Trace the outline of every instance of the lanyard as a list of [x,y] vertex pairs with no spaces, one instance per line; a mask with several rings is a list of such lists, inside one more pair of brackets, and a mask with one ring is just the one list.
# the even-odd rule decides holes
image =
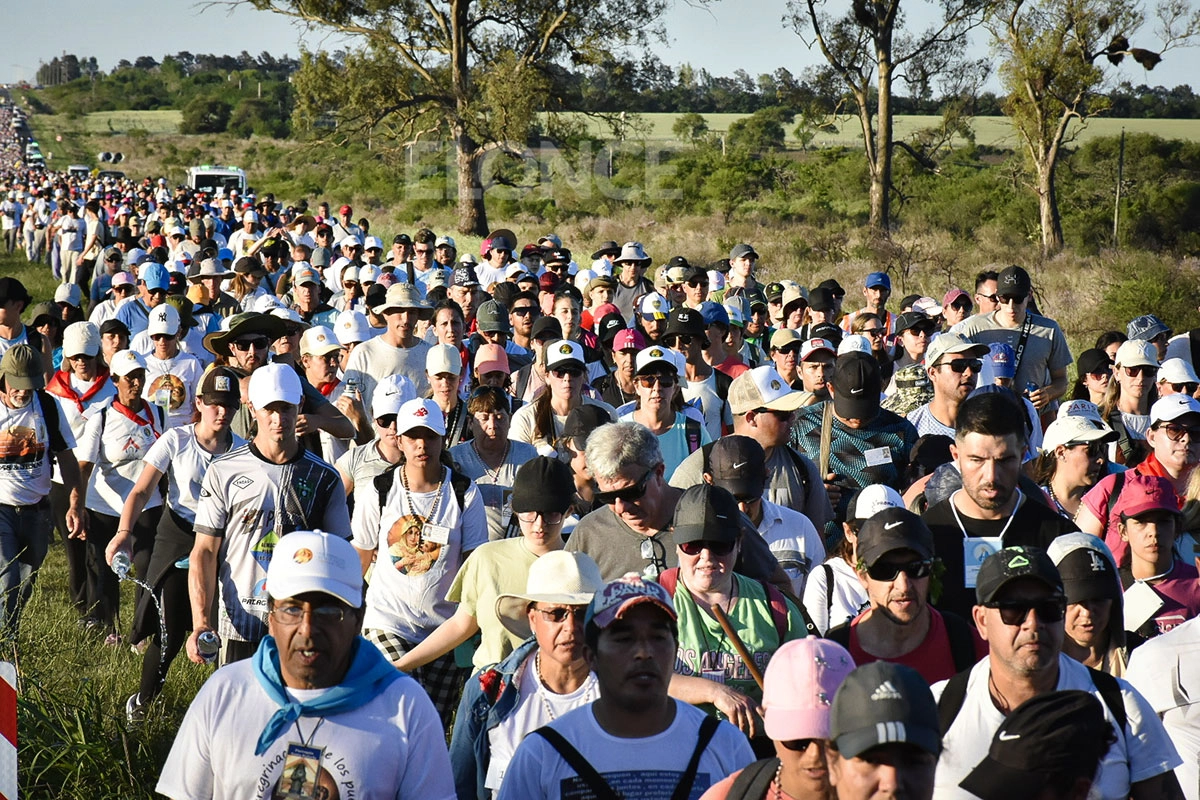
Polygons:
[[[1024,500],[1024,496],[1019,488],[1015,490],[1017,495],[1017,501],[1010,516],[999,534],[997,538],[1003,539],[1015,517]],[[959,489],[952,494],[950,500],[950,506],[957,525],[965,538],[971,538],[964,525],[960,516],[954,499],[958,493],[963,490]]]

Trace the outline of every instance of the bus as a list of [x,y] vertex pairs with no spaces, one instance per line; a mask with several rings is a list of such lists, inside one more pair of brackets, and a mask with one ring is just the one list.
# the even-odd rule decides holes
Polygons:
[[189,169],[187,175],[187,184],[190,189],[204,192],[211,195],[222,194],[228,195],[231,190],[235,190],[240,194],[244,194],[246,190],[246,175],[243,169],[232,166],[201,165]]

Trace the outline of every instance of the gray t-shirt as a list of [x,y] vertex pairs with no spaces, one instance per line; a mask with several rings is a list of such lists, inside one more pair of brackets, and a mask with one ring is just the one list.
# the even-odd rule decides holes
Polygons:
[[[1050,383],[1050,371],[1064,369],[1073,361],[1065,336],[1057,323],[1046,317],[1030,313],[1032,321],[1030,333],[1013,385],[1015,391],[1022,394],[1030,382],[1040,388]],[[1011,328],[1001,326],[996,320],[996,311],[988,314],[977,314],[964,321],[958,331],[965,338],[982,344],[1007,343],[1016,352],[1021,335],[1022,326]]]
[[450,456],[458,465],[461,472],[476,483],[484,502],[488,524],[489,540],[493,541],[504,538],[511,514],[511,497],[516,474],[521,465],[537,456],[537,449],[532,445],[520,441],[510,440],[508,453],[498,470],[492,472],[479,456],[472,442],[464,442],[449,449]]

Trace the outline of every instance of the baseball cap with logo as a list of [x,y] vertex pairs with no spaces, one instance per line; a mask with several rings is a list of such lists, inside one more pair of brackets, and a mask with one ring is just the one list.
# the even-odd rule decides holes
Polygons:
[[1157,369],[1159,365],[1156,347],[1150,341],[1130,339],[1120,344],[1114,360],[1114,365],[1127,367],[1138,366],[1146,366]]
[[932,532],[920,517],[902,507],[887,507],[872,516],[863,523],[858,533],[857,554],[867,567],[872,567],[883,555],[898,550],[910,550],[916,552],[921,559],[931,559],[935,552]]
[[852,759],[879,745],[898,743],[912,744],[935,756],[941,752],[941,736],[937,708],[927,681],[915,670],[907,666],[884,661],[877,661],[854,669],[844,680],[837,691],[832,708],[829,738],[843,758]]
[[847,509],[846,519],[864,521],[868,520],[886,509],[893,508],[903,509],[905,505],[902,497],[895,489],[884,484],[872,484],[856,492],[850,500]]
[[838,355],[840,356],[852,353],[860,353],[868,356],[872,354],[872,345],[871,340],[864,335],[860,334],[849,334],[844,336],[838,347]]
[[444,436],[446,431],[444,414],[436,403],[430,399],[414,398],[404,403],[397,412],[396,431],[399,436],[419,428],[424,428],[440,436]]
[[[1120,602],[1123,595],[1123,589],[1113,555],[1105,543],[1097,537],[1081,532],[1076,532],[1062,535],[1053,540],[1046,551],[1059,570],[1068,604],[1108,599]],[[1118,619],[1121,613],[1119,604],[1114,610]]]
[[763,718],[766,735],[774,741],[787,742],[805,739],[829,739],[832,707],[838,688],[855,667],[851,654],[841,645],[828,639],[809,637],[787,642],[780,646],[772,656],[764,675],[763,696]]
[[1165,422],[1173,421],[1187,414],[1200,414],[1200,401],[1186,394],[1178,393],[1158,399],[1150,408],[1150,420],[1152,426]]
[[659,320],[666,319],[670,309],[670,305],[666,298],[656,292],[652,292],[644,296],[638,305],[638,313],[645,318]]
[[371,395],[371,412],[376,420],[392,414],[398,414],[402,406],[407,402],[415,398],[415,389],[410,379],[402,375],[397,374],[384,377],[378,381]]
[[1023,546],[1014,546],[999,550],[986,558],[980,568],[977,578],[976,590],[977,602],[982,606],[992,602],[1005,586],[1014,581],[1026,578],[1040,582],[1058,594],[1064,593],[1061,576],[1046,551],[1039,548]]
[[1011,379],[1015,377],[1016,366],[1015,361],[1015,352],[1012,346],[1006,343],[999,342],[988,345],[992,362],[993,376],[1000,378]]
[[293,282],[297,287],[307,284],[321,285],[322,281],[316,270],[306,264],[304,266],[294,267],[292,273]]
[[584,357],[584,351],[579,343],[569,340],[560,339],[547,345],[546,354],[546,360],[547,370],[560,370],[575,369],[582,372],[586,370],[586,365]]
[[616,350],[613,344],[615,339],[622,331],[627,330],[625,321],[618,311],[600,316],[593,315],[593,320],[599,320],[594,323],[594,331],[602,347]]
[[173,336],[179,333],[181,320],[179,312],[174,306],[167,303],[163,303],[150,310],[148,318],[147,334],[151,336],[160,335],[168,335]]
[[834,410],[838,416],[845,419],[872,420],[879,413],[882,385],[878,362],[870,355],[858,353],[848,353],[838,357],[832,382]]
[[74,322],[66,328],[63,335],[62,355],[64,359],[77,355],[95,356],[99,353],[101,342],[99,329],[92,323],[86,321]]
[[794,390],[787,384],[773,364],[767,364],[744,372],[732,381],[729,388],[728,397],[731,412],[736,415],[742,415],[757,409],[768,409],[778,411],[795,411],[808,403],[812,398],[811,393]]
[[207,372],[201,382],[198,394],[206,405],[217,405],[229,407],[236,407],[241,405],[241,396],[238,375],[228,367],[215,367]]
[[740,435],[729,435],[721,438],[713,445],[705,472],[711,476],[714,485],[724,489],[741,502],[750,502],[762,496],[766,486],[766,475],[765,454],[761,445],[755,439]]
[[505,333],[511,333],[511,328],[508,311],[504,306],[495,300],[488,300],[480,304],[476,313],[477,329],[482,332]]
[[614,351],[619,350],[633,349],[639,351],[646,347],[646,343],[645,338],[641,332],[635,328],[624,328],[615,335],[612,348]]
[[474,270],[471,266],[459,264],[453,271],[451,286],[456,287],[467,287],[469,288],[478,287],[480,284]]
[[1121,492],[1114,505],[1111,514],[1119,518],[1134,518],[1152,511],[1167,511],[1177,515],[1180,509],[1178,497],[1170,481],[1164,477],[1140,474],[1131,470],[1126,475]]
[[740,535],[740,522],[741,513],[736,500],[730,492],[721,487],[702,482],[685,490],[675,508],[673,520],[673,539],[677,545],[700,541],[723,543],[735,543]]
[[316,325],[306,330],[301,337],[300,344],[300,351],[302,355],[310,355],[321,356],[340,351],[340,346],[332,330],[323,325]]
[[149,262],[141,265],[138,273],[139,281],[146,285],[147,291],[159,290],[168,291],[170,284],[170,277],[166,268],[161,264]]
[[864,282],[865,288],[883,288],[890,291],[892,287],[890,279],[886,272],[872,272],[867,275]]
[[139,369],[144,371],[146,368],[146,363],[143,356],[136,352],[131,350],[123,350],[114,354],[110,360],[109,367],[111,374],[118,376],[126,376]]
[[595,594],[587,609],[585,616],[585,625],[594,624],[602,630],[622,618],[633,608],[642,604],[650,604],[659,608],[673,620],[677,620],[677,614],[670,595],[665,588],[655,581],[645,579],[633,572],[606,584]]
[[303,398],[303,391],[299,376],[293,366],[276,363],[272,363],[262,366],[253,372],[250,379],[248,393],[250,404],[256,409],[264,409],[272,403],[281,402],[298,406]]
[[1018,265],[1011,265],[1000,271],[997,281],[997,294],[1001,297],[1017,297],[1023,300],[1032,291],[1032,285],[1030,277],[1027,271]]
[[635,374],[640,375],[647,372],[666,370],[677,374],[679,367],[675,359],[675,351],[656,345],[643,349],[637,353],[635,360]]
[[1070,416],[1078,416],[1102,425],[1106,424],[1097,406],[1089,401],[1080,399],[1065,402],[1060,406],[1057,414],[1057,418],[1062,418]]
[[443,344],[436,344],[431,346],[426,355],[426,362],[425,366],[427,374],[432,375],[448,374],[456,376],[461,375],[462,365],[462,358],[458,349],[451,345]]
[[24,343],[11,346],[0,359],[0,375],[4,378],[5,390],[39,390],[45,387],[42,358],[36,349]]
[[267,571],[265,587],[271,598],[278,599],[296,597],[308,593],[319,593],[331,596],[354,608],[360,608],[363,603],[363,584],[360,560],[355,549],[347,539],[320,531],[294,531],[281,537],[275,545]]
[[825,353],[831,356],[836,356],[836,350],[832,343],[822,338],[812,338],[803,343],[800,354],[800,360],[805,361],[815,354]]
[[349,310],[340,312],[335,319],[334,332],[339,344],[344,345],[366,341],[372,337],[369,322],[364,314],[358,311]]
[[1043,453],[1052,454],[1059,445],[1069,447],[1078,444],[1089,444],[1095,442],[1115,442],[1119,437],[1117,433],[1106,425],[1082,416],[1069,415],[1057,417],[1045,430],[1041,449]]

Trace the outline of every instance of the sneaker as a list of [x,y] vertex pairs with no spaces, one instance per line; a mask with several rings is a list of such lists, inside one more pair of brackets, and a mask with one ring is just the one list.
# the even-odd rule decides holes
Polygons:
[[125,710],[128,723],[134,725],[142,723],[145,719],[146,711],[144,704],[140,700],[140,693],[135,693],[127,699]]

